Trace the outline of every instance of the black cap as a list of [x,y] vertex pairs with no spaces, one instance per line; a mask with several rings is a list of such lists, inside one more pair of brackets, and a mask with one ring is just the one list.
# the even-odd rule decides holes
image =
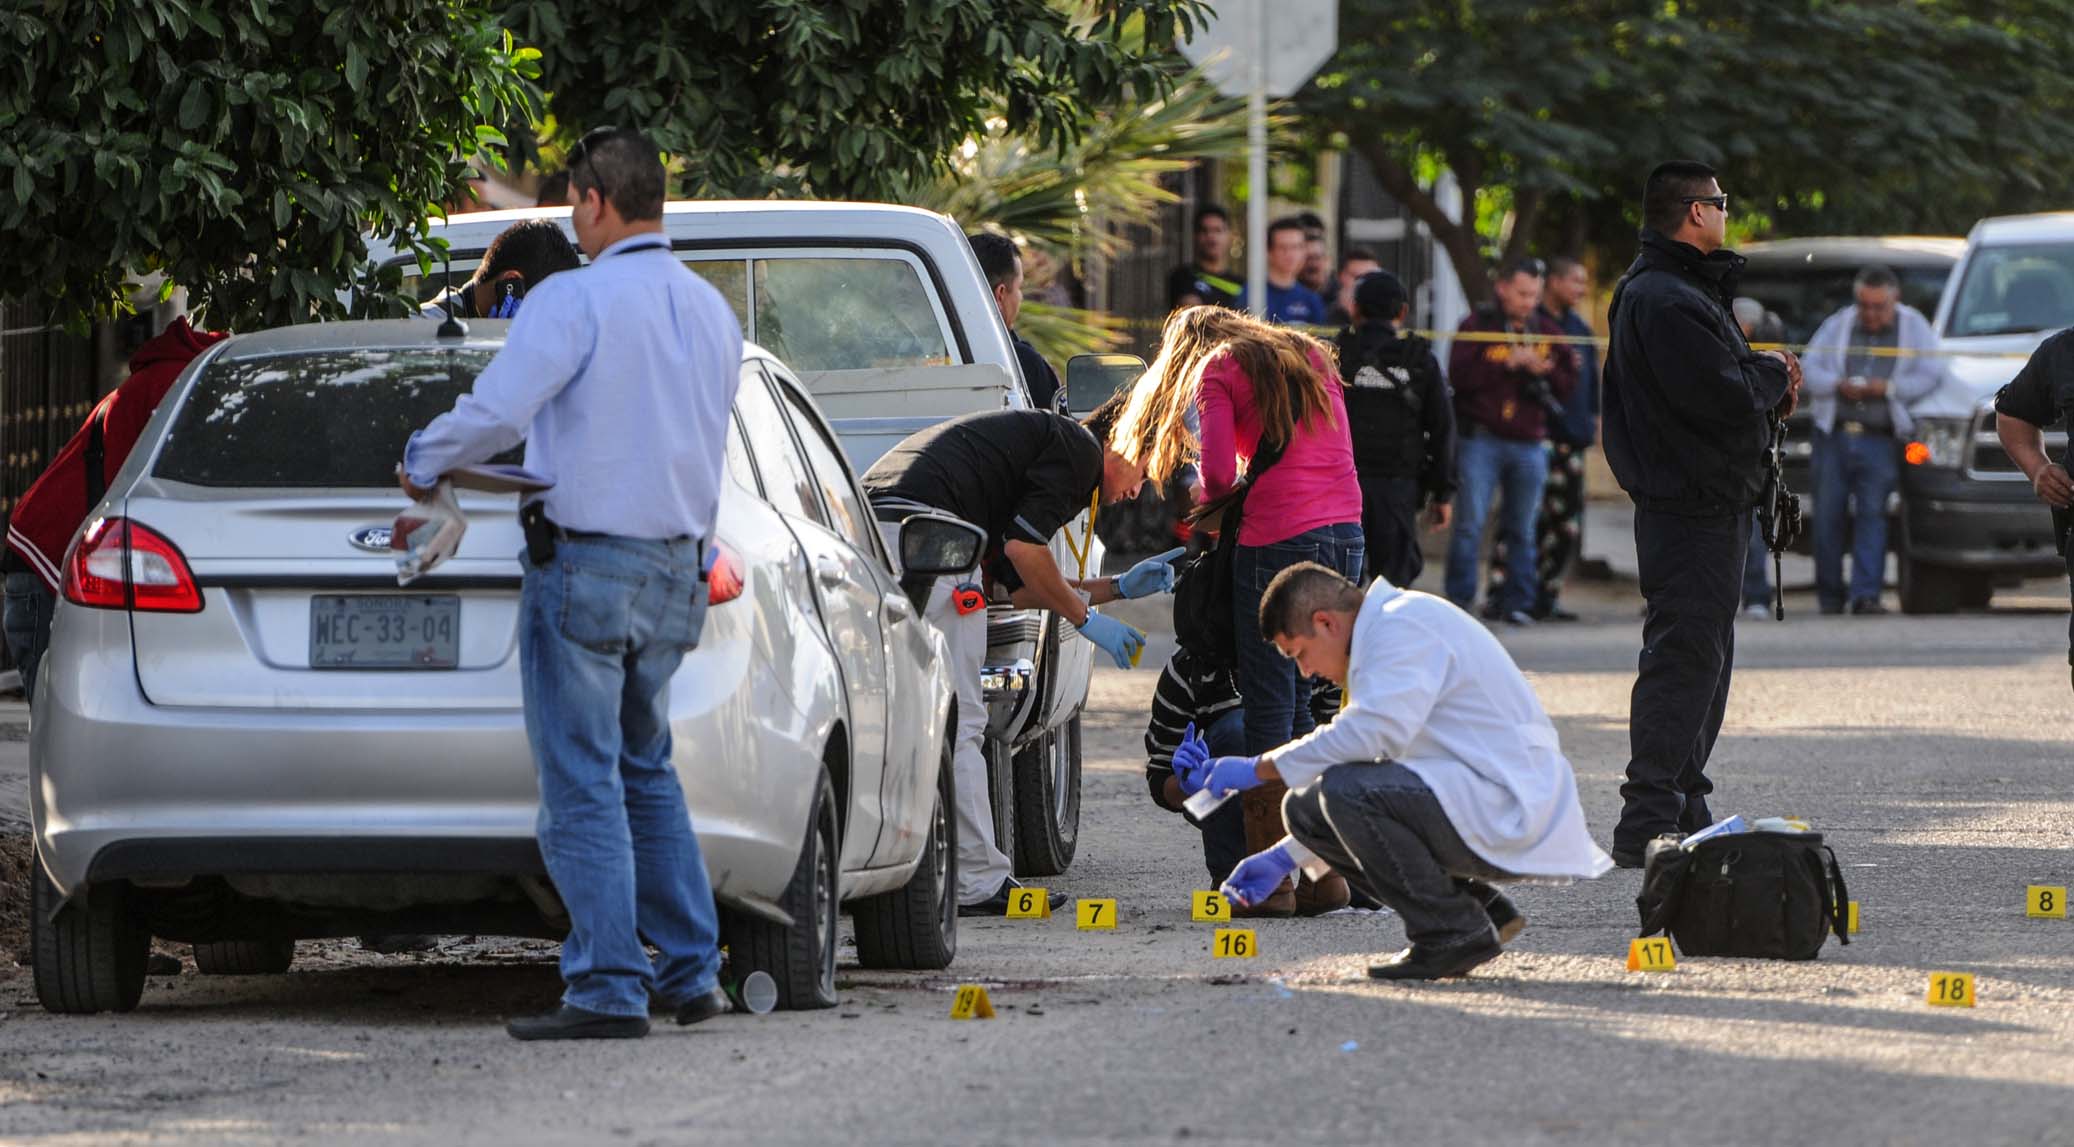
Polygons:
[[1409,297],[1402,282],[1392,271],[1378,270],[1363,275],[1356,280],[1353,293],[1355,304],[1363,318],[1370,321],[1394,322]]

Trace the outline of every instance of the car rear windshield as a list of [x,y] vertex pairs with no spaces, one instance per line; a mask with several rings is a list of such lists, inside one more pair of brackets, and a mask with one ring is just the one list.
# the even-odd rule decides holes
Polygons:
[[[410,435],[453,406],[489,360],[489,352],[478,349],[447,350],[330,351],[215,363],[193,384],[174,421],[153,473],[163,479],[210,487],[387,487],[396,484],[395,469]],[[497,460],[517,462],[517,450]]]

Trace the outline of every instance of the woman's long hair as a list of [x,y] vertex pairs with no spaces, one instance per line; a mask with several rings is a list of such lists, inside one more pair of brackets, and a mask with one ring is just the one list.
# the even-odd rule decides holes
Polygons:
[[1326,378],[1313,362],[1333,363],[1335,354],[1329,346],[1300,331],[1263,322],[1243,313],[1218,306],[1198,305],[1174,312],[1163,329],[1159,354],[1135,386],[1111,434],[1111,447],[1128,460],[1143,465],[1147,478],[1160,485],[1201,451],[1198,435],[1188,425],[1206,367],[1222,355],[1230,355],[1251,382],[1264,445],[1287,445],[1297,428],[1322,415],[1331,424],[1331,407]]

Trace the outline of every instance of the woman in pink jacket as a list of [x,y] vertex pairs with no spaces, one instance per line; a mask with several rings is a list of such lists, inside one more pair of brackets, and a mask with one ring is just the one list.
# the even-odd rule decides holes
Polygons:
[[[1311,731],[1311,682],[1259,634],[1258,612],[1261,595],[1277,572],[1303,562],[1318,562],[1359,582],[1365,563],[1362,505],[1341,386],[1330,349],[1313,337],[1218,307],[1200,306],[1174,313],[1163,332],[1161,352],[1136,389],[1112,437],[1119,452],[1130,458],[1133,445],[1155,486],[1199,454],[1204,502],[1231,492],[1245,468],[1261,472],[1245,499],[1234,562],[1235,677],[1242,698],[1248,755],[1271,750]],[[1259,847],[1266,847],[1282,836],[1279,785],[1248,791],[1248,843],[1257,831],[1270,833]],[[1335,889],[1318,888],[1327,909],[1346,903],[1345,883],[1334,876]],[[1278,893],[1260,914],[1286,915],[1294,909],[1292,898]],[[1199,437],[1189,424],[1199,418]]]

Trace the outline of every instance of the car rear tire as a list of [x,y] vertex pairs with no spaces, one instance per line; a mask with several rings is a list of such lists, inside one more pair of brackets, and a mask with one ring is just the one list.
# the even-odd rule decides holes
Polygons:
[[1012,854],[1018,874],[1038,877],[1062,874],[1070,867],[1076,853],[1080,804],[1082,743],[1080,714],[1076,714],[1070,721],[1036,740],[1014,758],[1016,793],[1016,851]]
[[235,940],[192,944],[192,950],[197,970],[203,975],[246,975],[281,974],[289,970],[295,955],[295,943],[291,940]]
[[1955,569],[1915,560],[1904,553],[1900,559],[1900,597],[1903,614],[1915,615],[1953,613],[1959,609],[1967,588],[1967,576]]
[[830,782],[825,769],[818,780],[805,840],[795,870],[778,904],[795,922],[788,927],[740,910],[729,910],[724,921],[724,937],[729,949],[729,975],[738,981],[755,970],[769,974],[777,985],[777,1007],[790,1011],[832,1007],[836,1002],[835,981],[836,952],[839,939],[839,826]]
[[32,861],[31,935],[34,984],[37,998],[46,1011],[59,1014],[91,1014],[105,1011],[128,1012],[138,1005],[145,983],[150,937],[132,909],[128,883],[117,881],[88,887],[85,897],[58,909],[59,895],[37,861]]
[[954,725],[947,725],[930,831],[915,872],[905,887],[857,901],[851,908],[860,965],[869,968],[932,970],[948,967],[955,956],[957,941],[957,847],[953,761]]

